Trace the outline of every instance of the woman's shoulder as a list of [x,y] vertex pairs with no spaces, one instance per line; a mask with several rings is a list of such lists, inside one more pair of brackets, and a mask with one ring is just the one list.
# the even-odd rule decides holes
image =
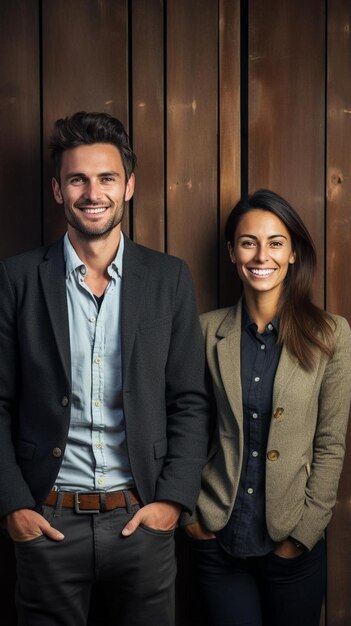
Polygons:
[[236,305],[219,309],[214,310],[201,314],[200,317],[201,326],[204,333],[205,334],[212,332],[216,332],[219,328],[227,326],[227,324],[230,328],[241,315],[241,300]]
[[328,315],[332,321],[334,325],[333,329],[337,340],[341,337],[341,338],[345,337],[351,340],[351,331],[350,326],[348,321],[345,317],[335,314],[328,312]]

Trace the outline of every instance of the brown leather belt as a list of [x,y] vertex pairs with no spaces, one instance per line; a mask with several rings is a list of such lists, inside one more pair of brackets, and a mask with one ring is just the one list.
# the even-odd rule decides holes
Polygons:
[[59,503],[62,507],[69,508],[74,508],[77,514],[82,514],[97,513],[112,510],[118,508],[125,508],[129,505],[133,505],[141,503],[135,490],[130,489],[125,491],[103,492],[65,492],[52,490],[47,497],[44,504],[50,506],[55,506]]

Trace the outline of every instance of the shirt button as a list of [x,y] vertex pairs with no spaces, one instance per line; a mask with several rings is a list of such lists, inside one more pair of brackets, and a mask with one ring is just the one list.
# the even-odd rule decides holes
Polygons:
[[98,442],[98,443],[95,444],[95,447],[98,449],[102,449],[103,445],[103,444]]
[[84,276],[86,273],[86,269],[83,265],[80,269],[80,273]]
[[252,415],[253,420],[254,419],[257,419],[258,417],[258,415],[255,411]]
[[254,458],[258,457],[258,453],[259,455],[258,451],[254,451],[253,450],[252,455]]
[[95,406],[98,407],[100,407],[101,404],[99,400],[96,400],[95,402]]
[[91,316],[89,319],[90,322],[95,322],[96,321],[96,317],[95,316]]
[[101,365],[101,359],[100,357],[96,357],[95,362],[95,363],[99,365],[100,363]]
[[105,482],[104,478],[100,477],[97,482],[98,482],[99,485],[103,485]]
[[272,331],[273,330],[273,326],[270,322],[267,327],[268,329],[268,330]]
[[62,454],[62,450],[60,448],[56,447],[54,448],[52,453],[54,457],[59,458],[60,458]]
[[260,381],[260,377],[256,376],[258,377],[255,377],[254,380],[255,382],[259,382]]
[[67,396],[63,396],[61,400],[61,403],[62,407],[66,407],[69,403],[69,400]]
[[265,350],[265,346],[266,347],[264,344],[261,344],[261,350]]
[[267,458],[271,461],[276,461],[279,457],[280,455],[278,451],[276,450],[269,450],[267,454]]
[[254,493],[254,492],[253,488],[248,488],[247,491],[248,494],[251,495]]

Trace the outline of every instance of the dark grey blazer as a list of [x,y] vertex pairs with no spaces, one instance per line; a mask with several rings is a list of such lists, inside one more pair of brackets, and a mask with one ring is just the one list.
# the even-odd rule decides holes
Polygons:
[[[186,264],[177,258],[156,252],[135,244],[125,237],[122,288],[122,347],[123,393],[127,444],[133,477],[143,504],[161,499],[180,502],[187,511],[194,508],[200,485],[200,476],[207,449],[207,398],[204,383],[203,339],[199,327],[191,278]],[[64,453],[69,425],[71,394],[71,373],[68,319],[62,239],[47,249],[41,248],[3,261],[0,265],[0,516],[19,508],[31,508],[42,503],[55,481]]]

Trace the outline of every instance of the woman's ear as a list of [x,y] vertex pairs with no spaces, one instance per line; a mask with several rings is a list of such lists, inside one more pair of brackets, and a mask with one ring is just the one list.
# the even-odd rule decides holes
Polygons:
[[233,264],[237,263],[234,255],[233,247],[230,241],[227,242],[227,247],[229,254],[230,259]]

